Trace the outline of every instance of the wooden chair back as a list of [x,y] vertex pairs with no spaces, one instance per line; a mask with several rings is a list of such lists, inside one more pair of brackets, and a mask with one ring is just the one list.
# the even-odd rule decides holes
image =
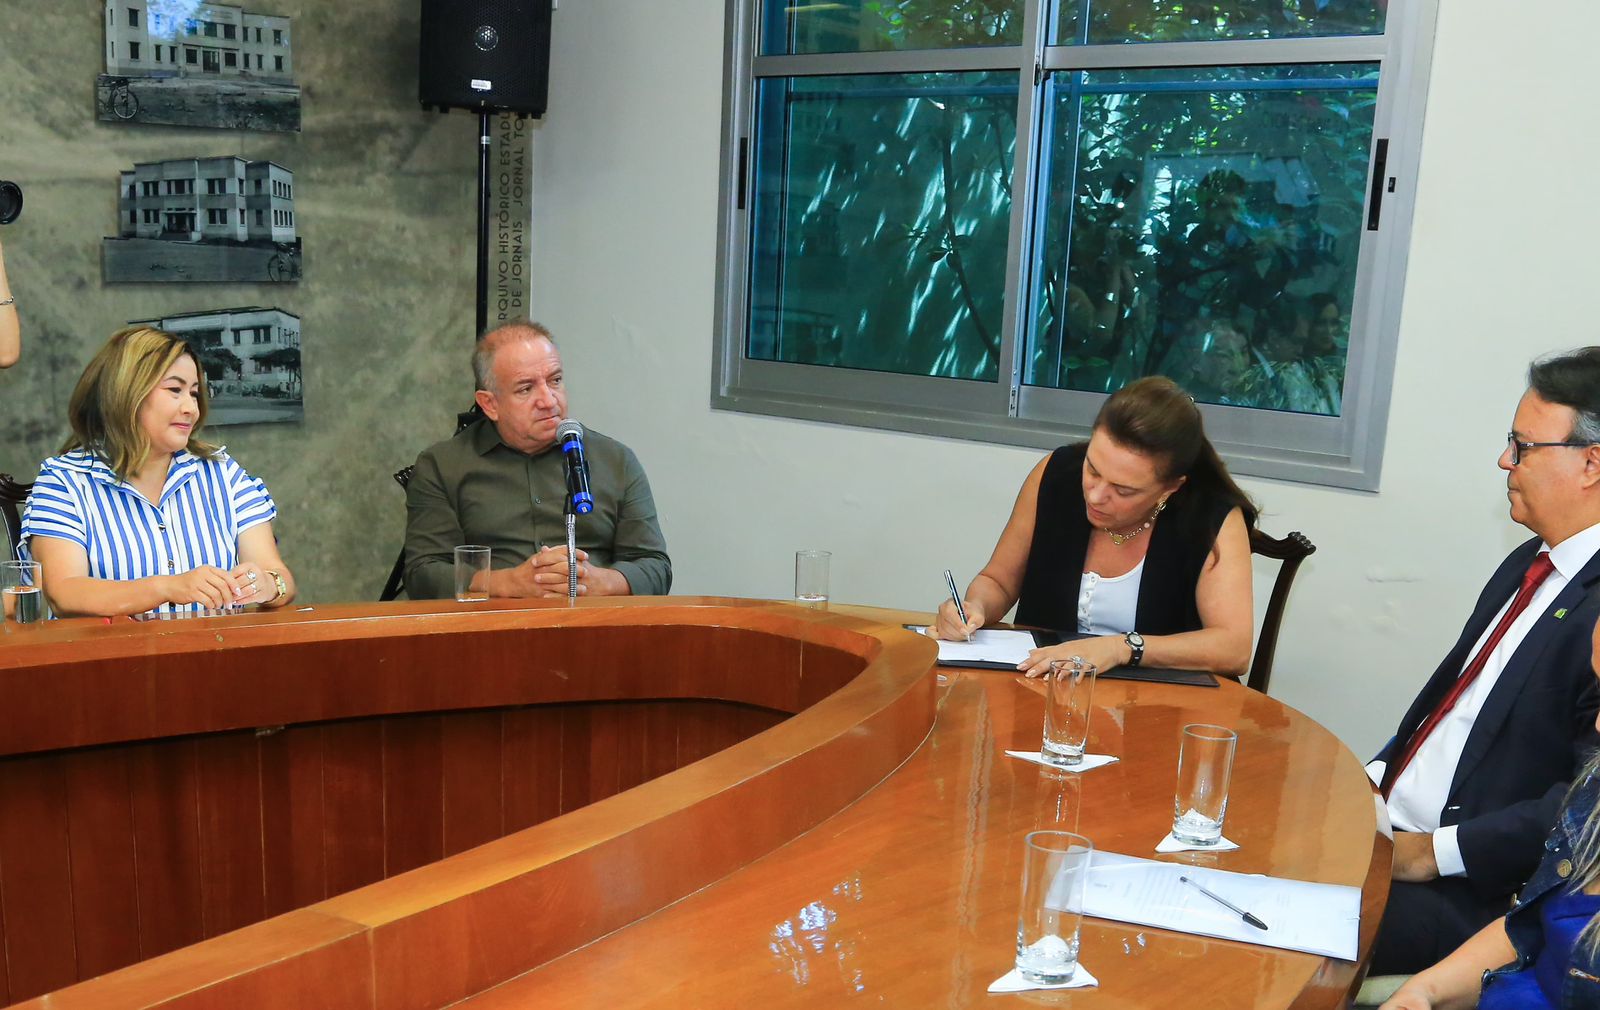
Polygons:
[[[385,602],[396,599],[402,590],[404,583],[405,553],[403,545],[382,590],[379,600]],[[407,487],[415,469],[414,465],[409,465],[394,473],[393,478],[403,490]]]
[[1253,529],[1250,534],[1251,554],[1281,561],[1264,616],[1253,659],[1246,681],[1247,686],[1264,694],[1268,692],[1276,648],[1288,595],[1296,574],[1302,562],[1317,549],[1304,534],[1295,531],[1278,540],[1258,529]]
[[29,483],[19,483],[11,474],[0,473],[0,521],[4,521],[7,534],[7,541],[11,547],[9,560],[19,560],[20,522],[21,507],[31,492],[33,485]]

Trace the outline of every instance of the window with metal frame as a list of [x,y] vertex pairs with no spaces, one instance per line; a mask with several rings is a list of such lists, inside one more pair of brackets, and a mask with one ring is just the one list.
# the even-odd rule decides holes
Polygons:
[[1169,374],[1201,403],[1210,433],[1236,472],[1356,488],[1378,486],[1437,0],[862,0],[825,4],[731,0],[713,406],[1044,448],[1084,436],[1104,395],[1145,374]]

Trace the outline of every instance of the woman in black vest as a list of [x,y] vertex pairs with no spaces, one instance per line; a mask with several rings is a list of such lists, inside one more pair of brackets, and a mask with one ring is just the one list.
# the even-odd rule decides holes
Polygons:
[[1195,402],[1167,377],[1151,377],[1135,381],[1110,397],[1100,409],[1089,441],[1059,448],[1030,472],[989,563],[966,590],[964,624],[949,600],[940,608],[935,637],[959,640],[1017,606],[1016,623],[1092,636],[1032,652],[1019,668],[1032,677],[1048,672],[1052,663],[1079,657],[1103,671],[1125,664],[1203,670],[1238,678],[1249,667],[1253,622],[1249,531],[1256,519],[1256,507],[1234,482],[1206,436]]

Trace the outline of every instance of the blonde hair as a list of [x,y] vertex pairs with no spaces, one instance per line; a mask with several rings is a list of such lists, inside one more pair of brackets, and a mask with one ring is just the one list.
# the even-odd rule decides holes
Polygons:
[[87,365],[69,399],[68,416],[71,433],[60,452],[83,448],[97,454],[123,481],[139,471],[149,458],[151,445],[137,418],[143,403],[182,355],[191,357],[201,378],[197,400],[198,414],[186,449],[194,455],[210,459],[217,448],[194,437],[204,425],[208,411],[208,394],[199,356],[188,343],[163,331],[139,325],[118,330]]
[[[1568,885],[1576,892],[1588,892],[1600,879],[1600,801],[1587,811],[1577,838],[1572,841],[1574,869]],[[1590,955],[1600,953],[1600,916],[1595,916],[1585,925],[1574,945],[1583,947]],[[1596,750],[1576,777],[1567,799],[1569,803],[1592,776],[1600,774],[1600,752]]]

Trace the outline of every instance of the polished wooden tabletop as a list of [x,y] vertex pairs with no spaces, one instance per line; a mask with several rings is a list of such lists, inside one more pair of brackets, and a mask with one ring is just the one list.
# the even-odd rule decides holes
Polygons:
[[[1039,746],[1043,686],[1010,673],[934,668],[932,644],[898,627],[918,615],[866,608],[811,609],[756,601],[679,599],[586,602],[573,609],[505,603],[356,605],[151,625],[73,622],[11,636],[0,656],[0,794],[23,779],[41,811],[53,803],[40,770],[109,748],[171,747],[168,739],[259,738],[263,762],[281,724],[335,728],[465,709],[506,714],[444,717],[509,738],[506,723],[558,705],[735,704],[767,711],[777,723],[712,755],[693,762],[548,820],[487,843],[62,990],[29,1006],[44,1008],[355,1006],[407,1010],[429,1007],[832,1006],[863,999],[886,1006],[1339,1007],[1358,976],[1354,963],[1090,919],[1084,922],[1082,961],[1100,980],[1099,988],[996,997],[984,989],[1012,966],[1023,836],[1042,827],[1084,832],[1102,850],[1149,856],[1170,825],[1180,726],[1195,721],[1228,725],[1240,733],[1226,832],[1239,851],[1168,856],[1172,861],[1362,887],[1364,956],[1388,891],[1390,847],[1377,830],[1374,796],[1358,760],[1325,729],[1281,703],[1230,682],[1213,689],[1106,680],[1098,684],[1089,749],[1121,760],[1082,774],[1057,772],[1003,754]],[[8,832],[0,810],[0,853],[28,853],[28,832]],[[629,744],[590,738],[589,755]],[[250,823],[268,828],[266,806]]]
[[1364,887],[1363,954],[1367,953],[1388,887],[1389,845],[1376,830],[1376,810],[1369,782],[1355,756],[1317,723],[1271,699],[1229,681],[1214,689],[1104,680],[1097,687],[1089,751],[1119,756],[1120,762],[1079,774],[1060,772],[1005,756],[1007,749],[1037,749],[1042,727],[1042,685],[1013,674],[941,668],[938,719],[928,740],[905,765],[863,800],[782,849],[670,908],[469,1001],[473,1010],[521,1007],[818,1007],[858,1000],[894,1007],[1039,1005],[1093,1008],[1258,1008],[1343,1005],[1356,966],[1321,957],[1092,919],[1084,921],[1081,961],[1100,981],[1099,988],[1005,996],[986,994],[986,987],[1012,967],[1023,836],[1032,830],[1058,828],[1087,834],[1099,849],[1149,857],[1170,826],[1180,726],[1193,722],[1221,723],[1240,734],[1225,834],[1241,846],[1236,852],[1159,856],[1173,862]]

